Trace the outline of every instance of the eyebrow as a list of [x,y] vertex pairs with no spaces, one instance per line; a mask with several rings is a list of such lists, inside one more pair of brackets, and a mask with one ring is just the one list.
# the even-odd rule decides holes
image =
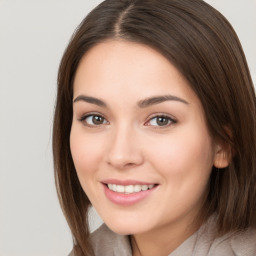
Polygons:
[[[180,102],[185,104],[189,104],[187,101],[176,96],[170,95],[164,95],[160,96],[155,96],[147,98],[143,100],[140,100],[137,104],[139,108],[145,108],[154,105],[162,103],[166,101],[175,101]],[[81,101],[82,101],[100,106],[101,107],[106,107],[107,109],[107,104],[103,101],[97,98],[89,96],[84,95],[80,95],[74,99],[73,102],[74,103]]]
[[162,103],[166,101],[177,101],[186,104],[190,104],[187,101],[176,96],[170,95],[163,95],[161,96],[155,96],[147,98],[138,102],[138,106],[141,108],[143,108],[148,107],[153,105]]
[[107,107],[107,104],[103,101],[97,98],[89,96],[81,95],[80,95],[74,99],[73,102],[74,103],[81,101],[82,101],[93,104],[97,105],[101,107]]

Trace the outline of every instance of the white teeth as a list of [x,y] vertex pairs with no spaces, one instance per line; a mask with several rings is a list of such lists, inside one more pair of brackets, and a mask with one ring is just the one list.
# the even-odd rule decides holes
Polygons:
[[127,185],[127,186],[112,184],[107,184],[108,188],[113,191],[115,192],[129,194],[139,192],[141,191],[145,191],[149,189],[151,189],[155,186],[153,184],[149,185]]
[[148,189],[148,186],[146,185],[142,185],[142,190],[144,191]]
[[129,186],[125,186],[125,193],[133,193],[133,189],[134,191],[133,186],[134,185],[127,185]]
[[134,192],[140,192],[141,190],[141,185],[134,185]]
[[123,193],[125,192],[125,187],[121,185],[117,185],[116,188],[116,192]]

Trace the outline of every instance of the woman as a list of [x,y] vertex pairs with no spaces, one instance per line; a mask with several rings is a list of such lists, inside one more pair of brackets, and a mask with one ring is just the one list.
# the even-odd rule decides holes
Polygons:
[[[72,255],[223,255],[256,255],[255,211],[256,205],[256,106],[255,93],[243,51],[234,30],[222,15],[203,1],[177,0],[107,0],[94,9],[79,26],[65,52],[60,65],[58,80],[58,91],[54,122],[53,145],[56,185],[62,208],[73,234],[74,244]],[[91,203],[106,223],[90,236],[88,228],[87,213]]]

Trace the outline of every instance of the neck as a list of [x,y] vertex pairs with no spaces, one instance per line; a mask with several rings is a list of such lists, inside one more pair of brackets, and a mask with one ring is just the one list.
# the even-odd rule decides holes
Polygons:
[[197,231],[200,225],[196,224],[187,223],[187,225],[182,225],[178,224],[174,225],[165,225],[161,227],[156,230],[152,230],[149,232],[140,234],[136,234],[131,236],[131,243],[133,252],[133,256],[154,256],[156,255],[161,256],[165,256],[171,253],[188,238]]

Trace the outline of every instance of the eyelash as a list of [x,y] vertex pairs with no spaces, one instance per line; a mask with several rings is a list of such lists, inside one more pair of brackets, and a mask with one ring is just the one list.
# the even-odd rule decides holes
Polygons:
[[[102,125],[106,125],[108,122],[104,116],[100,114],[96,113],[89,113],[85,115],[80,118],[79,117],[79,121],[83,122],[85,125],[91,128],[97,128],[101,126]],[[90,118],[98,117],[103,119],[105,123],[99,124],[89,124],[88,121],[85,120],[88,118],[92,117]]]
[[[149,122],[153,120],[158,118],[162,118],[166,120],[168,123],[161,126],[162,125],[151,125],[152,127],[157,128],[166,128],[172,125],[178,123],[176,122],[178,121],[173,118],[165,114],[159,114],[151,116],[147,122],[145,124],[146,126],[150,126]],[[155,123],[157,124],[157,119]]]
[[[173,124],[175,124],[178,122],[175,119],[165,114],[158,114],[150,117],[149,120],[144,124],[147,126],[151,126],[155,128],[164,128],[168,127]],[[82,122],[85,124],[85,125],[91,128],[97,128],[102,126],[103,125],[109,124],[109,123],[106,118],[102,115],[97,113],[90,113],[83,116],[78,120]],[[88,121],[86,121],[87,118],[95,118],[93,117],[98,117],[103,119],[103,123],[99,124],[89,124]],[[167,124],[161,125],[157,124],[157,120],[155,121],[156,125],[152,125],[148,124],[153,120],[158,118],[161,118],[166,120],[167,122]],[[91,120],[93,123],[93,119]]]

